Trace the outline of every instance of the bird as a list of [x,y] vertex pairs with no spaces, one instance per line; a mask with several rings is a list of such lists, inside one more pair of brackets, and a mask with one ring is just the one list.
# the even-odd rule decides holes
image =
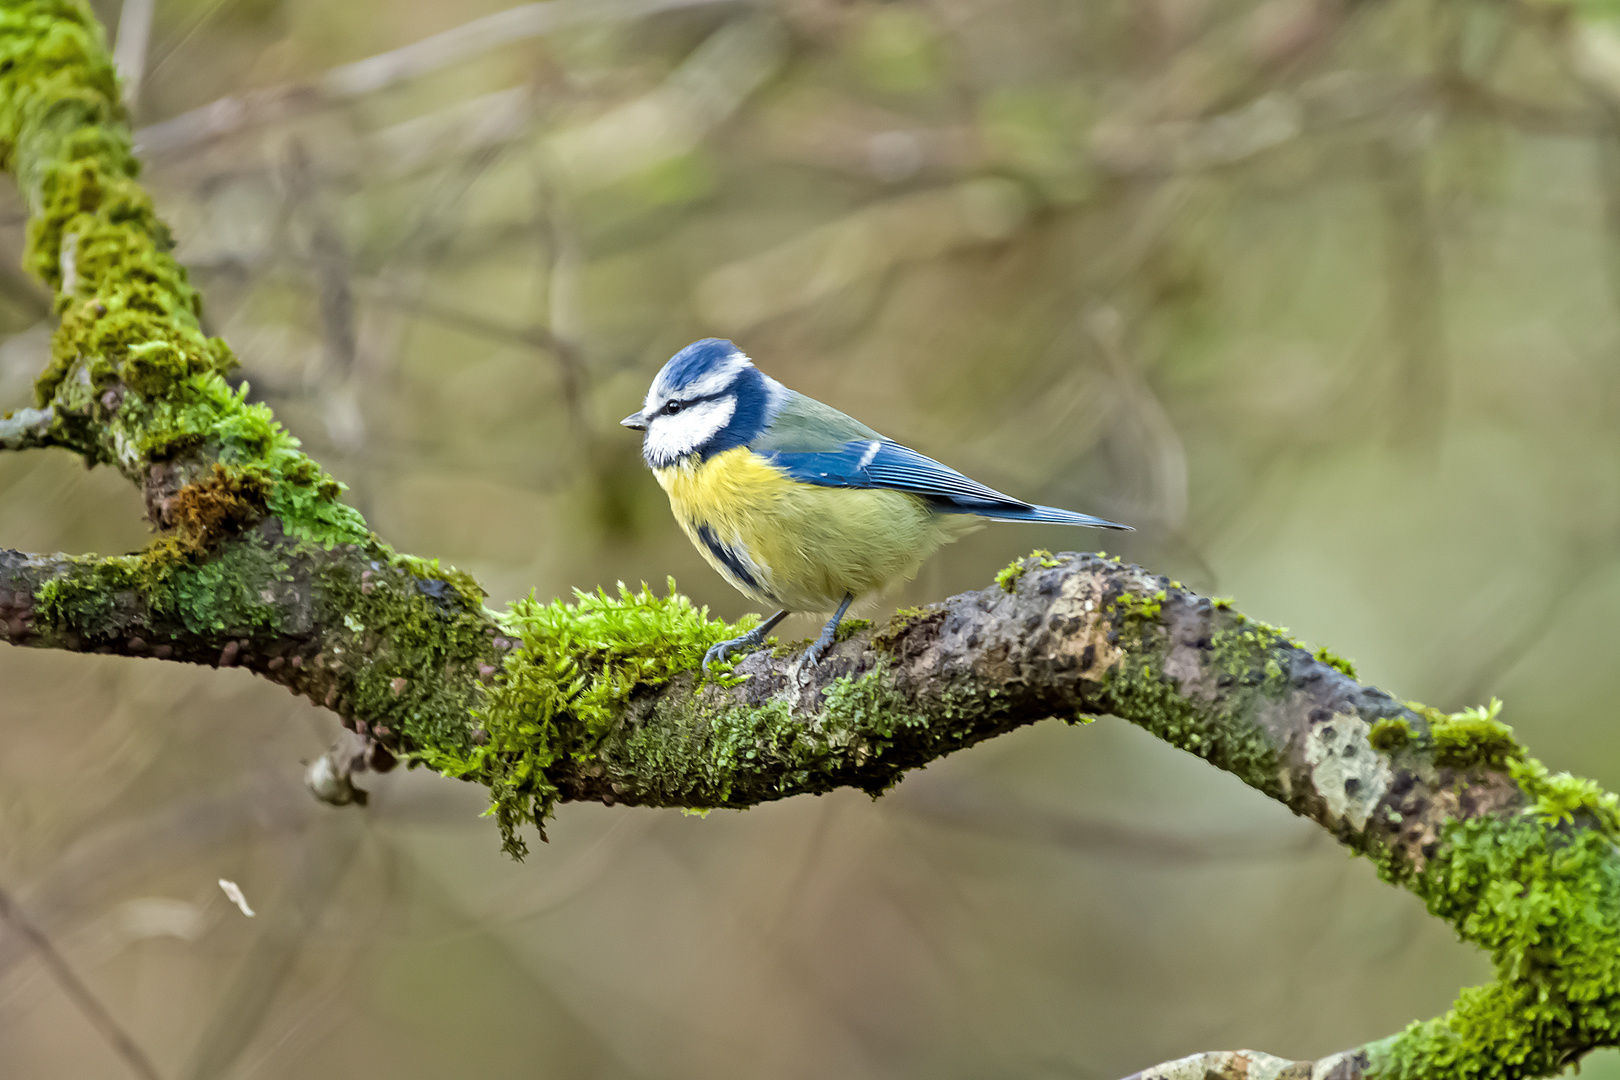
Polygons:
[[854,599],[912,575],[929,554],[978,524],[976,519],[1053,523],[1122,530],[1130,527],[1089,515],[1021,501],[982,484],[881,434],[837,409],[790,389],[760,369],[730,340],[706,338],[677,351],[655,376],[640,409],[619,422],[643,434],[642,456],[669,499],[675,519],[706,561],[731,585],[755,602],[779,610],[747,633],[711,646],[702,660],[702,668],[764,645],[767,634],[789,613],[834,613],[804,657],[814,667],[834,642],[838,626]]

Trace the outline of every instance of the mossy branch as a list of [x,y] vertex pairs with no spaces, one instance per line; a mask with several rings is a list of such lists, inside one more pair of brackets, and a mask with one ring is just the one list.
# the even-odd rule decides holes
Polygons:
[[494,614],[470,577],[387,548],[270,414],[225,383],[231,351],[200,331],[199,304],[142,189],[99,27],[78,0],[17,0],[0,7],[0,165],[16,175],[31,208],[26,266],[52,287],[61,323],[34,407],[0,418],[0,449],[56,446],[116,468],[140,487],[158,539],[137,555],[76,557],[0,552],[0,637],[16,644],[249,668],[339,713],[350,731],[314,785],[334,802],[354,798],[349,773],[405,760],[488,785],[509,849],[521,852],[520,828],[568,800],[696,808],[735,807],[849,786],[880,794],[911,768],[1038,719],[1113,713],[1218,766],[1326,828],[1494,958],[1497,980],[1464,993],[1448,1015],[1320,1062],[1288,1062],[1249,1052],[1207,1054],[1147,1071],[1152,1076],[1512,1077],[1550,1075],[1591,1048],[1620,1044],[1620,817],[1614,796],[1529,759],[1493,707],[1445,715],[1358,684],[1348,664],[1140,569],[1098,556],[1037,554],[1012,566],[989,587],[858,630],[811,669],[796,650],[756,653],[711,682],[694,670],[706,646],[733,632],[673,593],[578,594],[573,603],[525,601]]

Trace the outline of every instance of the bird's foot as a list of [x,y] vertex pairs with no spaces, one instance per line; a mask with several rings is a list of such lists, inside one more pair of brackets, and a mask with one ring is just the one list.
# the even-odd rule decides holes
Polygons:
[[815,641],[807,648],[804,658],[804,665],[810,667],[817,666],[836,641],[837,631],[843,617],[854,599],[852,595],[846,594],[836,611]]
[[805,666],[813,667],[818,665],[835,642],[837,628],[829,625],[806,650],[804,657]]
[[733,654],[750,652],[758,648],[765,642],[764,626],[737,637],[718,643],[708,649],[702,661],[702,670],[708,675],[712,663],[723,663]]

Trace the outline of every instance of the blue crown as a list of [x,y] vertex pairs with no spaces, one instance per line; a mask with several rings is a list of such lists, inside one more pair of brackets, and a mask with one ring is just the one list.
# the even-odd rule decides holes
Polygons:
[[657,379],[660,389],[667,393],[681,389],[721,365],[740,351],[731,341],[717,338],[706,338],[688,345],[675,354],[664,366]]

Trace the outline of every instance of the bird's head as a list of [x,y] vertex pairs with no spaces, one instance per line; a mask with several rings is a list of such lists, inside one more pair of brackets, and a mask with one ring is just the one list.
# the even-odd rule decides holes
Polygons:
[[781,389],[779,384],[760,373],[745,354],[729,341],[711,338],[698,341],[677,352],[655,376],[641,409],[620,421],[623,426],[644,432],[643,456],[652,468],[664,468],[694,456],[699,460],[750,441],[763,430]]

